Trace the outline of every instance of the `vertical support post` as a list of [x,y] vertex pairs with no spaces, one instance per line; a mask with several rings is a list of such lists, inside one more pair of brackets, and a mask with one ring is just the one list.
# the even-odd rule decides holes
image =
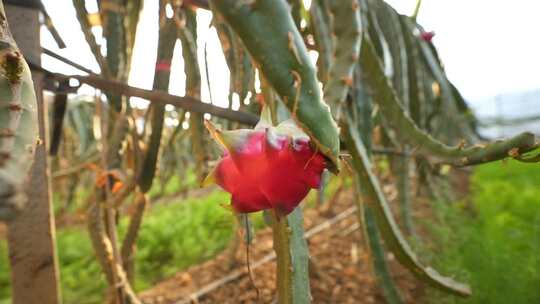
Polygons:
[[[47,157],[47,139],[48,135],[47,120],[47,106],[43,101],[42,86],[43,74],[33,71],[33,78],[38,104],[38,114],[40,143],[37,147],[28,188],[28,204],[22,213],[8,225],[8,233],[9,255],[12,273],[12,303],[17,304],[37,303],[46,304],[55,304],[60,303],[58,261],[55,242],[55,232],[54,217],[51,199],[50,174]],[[6,5],[6,14],[13,35],[23,54],[29,61],[39,64],[41,55],[40,38],[39,11],[32,9]]]

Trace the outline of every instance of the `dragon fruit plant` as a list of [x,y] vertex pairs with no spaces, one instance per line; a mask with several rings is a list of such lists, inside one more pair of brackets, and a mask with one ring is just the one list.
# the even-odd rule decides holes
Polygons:
[[24,189],[34,158],[34,153],[38,139],[37,102],[30,70],[23,56],[19,50],[10,32],[6,19],[3,4],[0,2],[0,54],[0,221],[12,220],[25,206],[27,199]]
[[285,120],[276,126],[272,125],[270,112],[268,107],[263,107],[261,119],[254,129],[243,129],[224,131],[215,127],[210,121],[206,121],[206,125],[211,134],[224,148],[224,155],[215,168],[205,180],[203,186],[213,181],[232,195],[231,202],[233,210],[239,213],[249,213],[272,208],[278,216],[285,216],[292,212],[306,196],[310,190],[319,188],[321,181],[321,175],[326,166],[326,161],[323,155],[312,147],[309,136],[299,128],[292,119]]

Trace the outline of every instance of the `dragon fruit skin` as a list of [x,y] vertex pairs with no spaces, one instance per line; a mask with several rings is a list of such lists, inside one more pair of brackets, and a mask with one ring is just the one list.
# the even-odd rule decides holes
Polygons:
[[221,131],[207,121],[207,127],[216,140],[225,148],[225,154],[207,179],[215,182],[231,195],[231,205],[236,212],[243,213],[255,212],[267,209],[274,209],[279,215],[286,215],[293,211],[308,193],[311,188],[318,188],[321,181],[321,175],[326,166],[326,162],[322,154],[314,150],[310,145],[310,138],[291,120],[284,121],[277,126],[270,125],[269,113],[265,107],[260,123],[253,130],[243,129],[228,131]]
[[422,32],[420,35],[421,39],[422,39],[427,42],[431,42],[434,36],[435,36],[435,32],[434,31],[430,31],[428,32]]

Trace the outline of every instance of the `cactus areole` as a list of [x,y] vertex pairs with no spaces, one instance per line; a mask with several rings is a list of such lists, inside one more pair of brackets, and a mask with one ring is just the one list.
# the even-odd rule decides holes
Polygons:
[[284,121],[276,126],[272,125],[269,110],[265,107],[261,116],[261,120],[254,129],[241,129],[229,131],[223,131],[216,128],[207,120],[206,125],[212,135],[223,147],[225,151],[224,155],[219,161],[217,165],[203,183],[215,182],[232,195],[231,204],[234,211],[241,213],[255,212],[266,209],[274,209],[278,215],[286,215],[292,212],[305,197],[311,188],[317,189],[320,185],[322,172],[326,168],[327,162],[322,154],[313,148],[308,135],[297,126],[292,119]]

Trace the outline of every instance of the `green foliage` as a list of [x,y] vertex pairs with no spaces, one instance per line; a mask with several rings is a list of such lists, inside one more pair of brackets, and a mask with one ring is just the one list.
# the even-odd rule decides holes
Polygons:
[[7,299],[10,295],[10,270],[8,256],[8,252],[7,245],[5,241],[1,241],[0,244],[0,303],[4,304],[4,299],[8,303]]
[[62,293],[65,303],[99,303],[103,294],[101,291],[106,288],[106,280],[94,255],[91,243],[86,231],[80,228],[73,228],[60,230],[57,235],[57,245],[59,258]]
[[[444,303],[540,303],[540,258],[538,254],[540,241],[540,189],[537,184],[540,179],[540,167],[511,161],[506,163],[493,163],[476,168],[472,180],[472,205],[462,202],[451,205],[438,203],[436,209],[439,222],[431,227],[438,242],[438,248],[445,248],[436,255],[435,261],[443,271],[454,273],[472,284],[473,296],[467,300],[444,298]],[[433,303],[442,303],[441,295],[434,295]]]
[[[158,281],[192,265],[210,259],[226,247],[233,236],[234,218],[231,212],[222,206],[229,201],[228,194],[222,191],[213,191],[205,197],[191,198],[178,202],[153,205],[145,216],[137,244],[135,290],[139,291],[147,288]],[[84,226],[58,230],[57,238],[61,277],[61,284],[64,303],[100,303],[106,287],[106,280],[95,258],[91,244]],[[0,303],[9,303],[10,291],[10,274],[6,242],[0,240]],[[177,194],[181,189],[181,184],[174,175],[165,187],[165,195]],[[251,215],[253,227],[257,230],[266,227],[261,212]],[[327,188],[329,197],[336,191],[340,183],[336,177],[332,177]],[[304,205],[310,207],[316,205],[316,192],[312,190]],[[195,173],[189,170],[185,184],[193,186],[196,181]],[[128,218],[123,218],[120,222],[120,235],[123,236],[127,228]],[[350,185],[350,179],[344,185]],[[151,194],[156,192],[152,188]]]
[[[233,226],[234,220],[232,212],[221,205],[229,201],[228,194],[217,190],[203,199],[190,198],[178,204],[154,206],[145,217],[139,236],[136,259],[137,281],[134,287],[138,290],[149,287],[151,283],[172,275],[178,271],[196,263],[209,259],[226,247],[233,234]],[[127,225],[127,221],[120,223],[124,229]]]
[[[221,251],[226,247],[233,235],[233,225],[234,221],[232,213],[221,205],[229,201],[228,195],[220,191],[215,191],[204,197],[198,198],[189,198],[180,202],[153,206],[145,216],[137,245],[136,266],[136,279],[135,290],[141,290],[149,287],[154,283],[192,265],[211,258]],[[59,230],[57,236],[60,265],[61,283],[64,303],[100,303],[106,287],[106,281],[95,258],[91,244],[84,227]],[[8,266],[6,244],[4,240],[0,244],[0,302],[10,296],[9,271]],[[120,225],[121,236],[125,232],[128,223],[127,218],[122,218]],[[260,228],[263,219],[257,217],[254,224]]]
[[156,186],[152,187],[148,194],[152,198],[160,196],[165,196],[165,197],[179,194],[183,191],[187,191],[189,189],[193,189],[198,186],[199,182],[196,176],[194,171],[190,169],[191,170],[187,170],[183,179],[176,175],[173,175],[164,185],[160,185],[156,184]]

